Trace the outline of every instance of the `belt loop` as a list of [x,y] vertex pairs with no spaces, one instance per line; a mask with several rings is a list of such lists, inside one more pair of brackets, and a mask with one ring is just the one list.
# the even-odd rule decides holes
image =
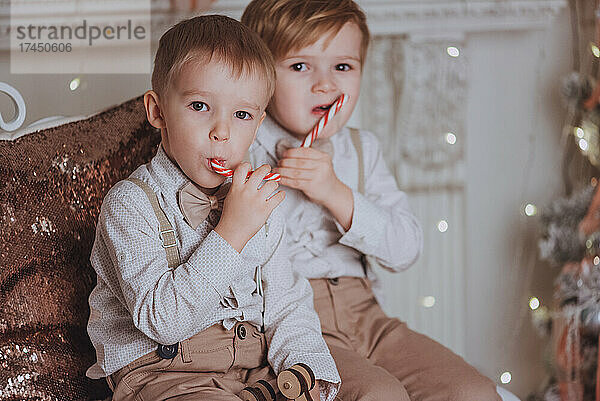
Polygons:
[[111,374],[106,377],[106,379],[108,386],[113,393],[114,393],[116,387],[114,381]]
[[187,339],[180,342],[182,359],[183,363],[188,363],[192,362],[191,352],[189,339]]
[[124,377],[130,372],[132,371],[131,367],[130,365],[126,365],[126,366],[118,370],[106,378],[110,388],[111,383],[114,389],[115,388],[116,388],[119,383],[122,379]]
[[333,296],[334,292],[334,286],[329,278],[323,278],[324,281],[328,292]]
[[371,285],[370,281],[369,279],[365,277],[361,277],[361,282],[362,280],[363,285],[366,289],[370,289]]

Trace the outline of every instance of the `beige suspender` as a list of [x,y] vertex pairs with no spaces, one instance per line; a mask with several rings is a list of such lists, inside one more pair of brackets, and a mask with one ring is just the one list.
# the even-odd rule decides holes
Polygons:
[[[356,150],[358,159],[358,192],[364,195],[365,191],[365,184],[364,161],[363,151],[362,144],[360,138],[360,133],[358,129],[354,128],[349,128],[351,136],[352,142]],[[361,258],[362,263],[365,271],[365,275],[369,277],[368,273],[369,267],[373,271],[374,266],[378,266],[379,265],[375,258],[375,257],[363,254]]]
[[364,184],[364,168],[363,153],[362,144],[360,138],[360,133],[358,129],[354,128],[349,128],[352,142],[356,150],[358,159],[358,189],[359,193],[364,194],[365,189]]
[[174,229],[167,218],[159,204],[156,194],[147,183],[139,179],[131,177],[127,179],[140,187],[145,193],[154,211],[159,223],[160,230],[159,237],[162,241],[162,245],[165,250],[169,269],[173,269],[180,265],[180,258]]
[[[180,261],[179,250],[178,250],[175,232],[159,204],[158,199],[155,193],[149,185],[140,179],[130,177],[127,179],[140,187],[145,193],[154,211],[159,223],[160,231],[159,236],[162,242],[162,245],[165,250],[169,268],[174,268],[180,265]],[[359,193],[364,194],[364,168],[363,153],[359,130],[355,128],[349,128],[351,136],[352,142],[356,150],[358,159],[358,189]]]

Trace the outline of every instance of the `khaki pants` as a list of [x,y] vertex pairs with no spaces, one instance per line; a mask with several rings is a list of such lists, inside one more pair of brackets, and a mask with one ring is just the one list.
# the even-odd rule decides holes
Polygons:
[[243,322],[235,325],[231,330],[227,331],[219,324],[211,327],[180,343],[177,355],[172,359],[163,359],[154,351],[134,361],[107,378],[109,385],[114,392],[113,400],[186,400],[241,401],[236,395],[245,387],[261,379],[270,381],[276,378],[266,361],[267,347],[264,335],[251,324]]
[[425,336],[411,330],[402,322],[397,319],[387,317],[375,299],[369,281],[361,278],[342,277],[338,279],[310,279],[314,292],[314,304],[321,321],[323,335],[336,362],[342,381],[338,398],[343,401],[369,400],[453,401],[501,401],[493,382],[480,374],[461,358],[440,344]]

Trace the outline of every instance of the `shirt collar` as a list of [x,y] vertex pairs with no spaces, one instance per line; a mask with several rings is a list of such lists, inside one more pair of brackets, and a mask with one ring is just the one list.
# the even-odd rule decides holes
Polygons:
[[160,188],[164,191],[172,193],[176,193],[181,188],[191,180],[183,173],[183,172],[167,155],[161,143],[156,154],[150,162],[148,168],[150,173]]
[[[273,159],[277,161],[276,148],[277,143],[282,139],[287,139],[293,147],[298,147],[301,145],[302,141],[291,134],[280,125],[271,117],[267,114],[263,122],[258,130],[255,142],[250,146],[250,154],[254,151],[257,146],[262,146]],[[337,147],[336,143],[340,138],[340,133],[347,132],[348,128],[345,126],[337,133],[329,138],[335,147]]]
[[272,118],[267,113],[267,115],[258,130],[255,142],[250,150],[252,152],[254,146],[260,144],[274,160],[277,160],[276,151],[276,144],[282,139],[287,139],[293,146],[298,147],[303,142],[292,135],[282,127]]

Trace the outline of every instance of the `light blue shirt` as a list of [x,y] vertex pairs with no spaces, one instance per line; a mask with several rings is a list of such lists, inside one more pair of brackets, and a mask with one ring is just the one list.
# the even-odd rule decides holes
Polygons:
[[[264,226],[253,236],[239,253],[215,231],[210,215],[195,231],[188,225],[178,207],[177,192],[190,181],[161,148],[148,165],[141,166],[131,175],[148,183],[157,194],[159,203],[175,231],[182,263],[174,269],[169,269],[164,248],[159,237],[159,224],[151,205],[142,189],[130,181],[120,181],[107,194],[101,208],[91,260],[98,277],[97,284],[89,298],[91,313],[87,330],[97,353],[97,362],[86,372],[90,378],[100,378],[111,374],[138,358],[156,349],[159,344],[172,344],[186,339],[215,324],[221,324],[229,330],[239,321],[246,321],[259,328],[263,325],[269,346],[267,358],[276,373],[302,361],[314,370],[316,378],[331,383],[339,383],[340,379],[333,359],[321,335],[319,319],[312,306],[312,292],[308,281],[292,272],[284,241],[285,225],[278,207]],[[261,297],[255,278],[261,273],[264,292]],[[337,386],[332,385],[326,398],[333,399]]]
[[[421,226],[409,207],[406,194],[399,189],[395,180],[385,163],[378,139],[371,132],[360,130],[360,136],[363,152],[365,194],[358,193],[358,157],[348,128],[344,128],[331,137],[333,148],[332,164],[337,177],[352,190],[354,201],[353,215],[350,229],[346,232],[327,209],[312,202],[300,191],[290,188],[280,187],[286,191],[286,199],[280,207],[286,219],[287,240],[293,268],[307,278],[365,277],[365,273],[361,260],[361,254],[373,256],[379,265],[393,271],[400,271],[413,265],[422,251],[423,237]],[[253,166],[257,167],[263,164],[277,165],[276,144],[283,139],[298,147],[301,142],[286,131],[268,115],[258,130],[256,141],[250,147],[250,158]],[[375,282],[374,288],[377,299],[382,300],[381,291]],[[366,273],[369,279],[376,282],[376,275],[369,269]]]

